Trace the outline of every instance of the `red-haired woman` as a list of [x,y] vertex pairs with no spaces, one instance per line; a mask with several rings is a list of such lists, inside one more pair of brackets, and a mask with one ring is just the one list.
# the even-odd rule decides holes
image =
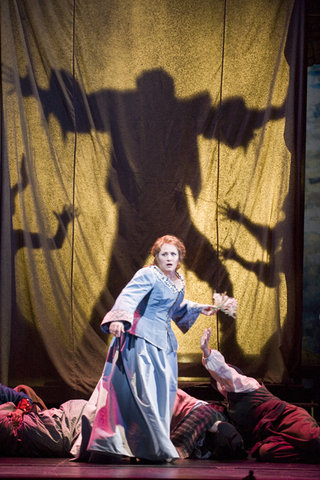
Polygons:
[[[103,331],[114,335],[108,354],[103,374],[89,402],[95,411],[92,429],[86,452],[91,452],[91,461],[104,461],[119,461],[123,455],[155,462],[166,461],[180,457],[170,439],[170,422],[177,389],[177,352],[178,344],[171,326],[171,318],[184,334],[188,331],[200,314],[213,315],[217,310],[211,305],[198,304],[184,299],[185,285],[183,276],[178,271],[185,255],[185,247],[177,237],[166,235],[157,240],[151,250],[154,260],[152,264],[139,270],[121,292],[112,308],[103,319],[101,326]],[[81,449],[82,453],[86,442],[84,438]]]

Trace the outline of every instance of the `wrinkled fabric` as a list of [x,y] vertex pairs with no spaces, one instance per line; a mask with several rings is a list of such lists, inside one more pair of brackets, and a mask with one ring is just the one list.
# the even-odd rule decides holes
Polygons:
[[228,421],[227,415],[221,411],[221,407],[202,401],[191,396],[182,390],[178,389],[173,411],[171,422],[171,428],[170,437],[179,454],[179,458],[188,458],[197,447],[198,443],[203,443],[206,433],[213,425],[217,421]]
[[159,348],[164,349],[170,348],[177,352],[178,344],[171,326],[171,319],[184,334],[189,330],[197,319],[202,309],[201,305],[184,299],[185,289],[184,276],[178,273],[182,286],[180,292],[176,287],[157,266],[150,266],[139,270],[121,292],[111,310],[102,321],[101,328],[108,333],[110,321],[124,321],[125,329],[130,333],[146,340]]
[[207,405],[207,402],[193,397],[183,390],[178,387],[175,400],[173,410],[171,421],[171,425],[170,427],[171,431],[176,428],[179,423],[195,408],[201,405]]
[[65,402],[58,408],[53,408],[41,411],[38,409],[34,412],[24,415],[22,424],[18,427],[17,431],[20,441],[20,455],[27,457],[69,457],[71,449],[81,430],[81,419],[84,408],[87,402],[84,400],[77,399]]
[[[251,449],[251,455],[261,461],[280,462],[288,462],[292,461],[318,463],[320,459],[320,427],[316,421],[305,409],[286,402],[273,395],[264,385],[260,385],[254,379],[238,373],[235,370],[230,378],[230,368],[225,362],[223,357],[219,352],[212,350],[204,365],[217,382],[228,385],[228,390],[224,392],[228,402],[228,414],[232,423],[243,438],[244,444],[247,449]],[[248,392],[243,388],[246,383],[248,387]],[[243,387],[237,391],[239,386]],[[225,372],[226,377],[222,378]]]
[[48,408],[47,407],[43,401],[30,386],[26,385],[19,385],[14,388],[15,391],[24,393],[29,396],[33,403],[37,404],[40,408],[41,409],[45,410]]
[[109,349],[103,374],[93,394],[90,403],[96,403],[96,412],[89,441],[86,449],[90,452],[136,457],[154,461],[180,457],[170,439],[170,424],[176,396],[178,379],[177,350],[178,344],[171,327],[172,318],[184,333],[193,325],[202,310],[202,306],[184,299],[184,277],[178,273],[182,286],[180,291],[157,266],[151,266],[138,271],[119,295],[112,310],[108,313],[102,323],[102,328],[109,328],[109,323],[115,320],[123,320],[129,324],[129,329],[118,338],[114,337]]
[[[91,435],[87,448],[89,452],[105,453],[143,458],[150,460],[163,460],[167,458],[179,458],[176,450],[170,440],[170,422],[177,385],[177,372],[176,353],[172,351],[164,351],[138,337],[125,333],[120,339],[115,339],[110,348],[103,374],[89,402],[95,409]],[[76,445],[71,454],[76,456],[79,452]],[[77,441],[79,449],[82,446]]]
[[[239,305],[237,321],[220,314],[210,319],[215,343],[231,363],[239,366],[251,375],[274,383],[287,381],[300,356],[301,340],[302,265],[305,104],[305,0],[174,0],[56,0],[52,1],[0,0],[1,63],[1,107],[0,318],[0,381],[6,385],[18,385],[32,378],[35,386],[46,382],[84,392],[88,398],[100,378],[111,338],[100,330],[101,321],[133,274],[147,262],[151,246],[158,237],[169,233],[177,236],[186,244],[185,274],[188,299],[211,304],[214,291],[235,297]],[[185,335],[173,326],[180,347],[178,356],[186,377],[203,375],[198,343],[204,326],[199,324],[192,335]]]
[[80,400],[71,400],[64,403],[58,408],[53,408],[46,410],[41,410],[38,406],[34,405],[31,412],[25,413],[22,418],[22,421],[18,428],[13,428],[10,421],[7,417],[8,412],[14,411],[14,404],[8,403],[0,406],[0,425],[1,453],[7,456],[34,457],[70,457],[70,451],[73,445],[76,441],[81,431],[81,418],[87,401],[78,399]]
[[261,461],[270,462],[301,462],[320,463],[320,427],[314,418],[303,408],[283,402],[278,401],[279,404],[284,404],[284,408],[278,408],[280,413],[276,416],[271,412],[266,409],[264,413],[265,417],[257,417],[257,423],[254,432],[254,437],[257,441],[251,451],[251,455]]

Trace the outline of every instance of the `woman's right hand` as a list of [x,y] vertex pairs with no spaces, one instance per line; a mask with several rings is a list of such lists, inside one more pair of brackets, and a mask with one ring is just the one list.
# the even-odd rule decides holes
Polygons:
[[125,332],[123,323],[118,321],[114,321],[109,324],[109,333],[112,334],[116,337],[120,337],[121,333],[123,333]]

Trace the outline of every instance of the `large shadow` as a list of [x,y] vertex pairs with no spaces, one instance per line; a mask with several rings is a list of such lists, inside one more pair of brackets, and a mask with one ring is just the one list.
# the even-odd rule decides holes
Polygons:
[[[246,229],[266,253],[265,257],[269,260],[264,261],[260,260],[252,261],[246,259],[240,255],[233,246],[221,249],[222,256],[226,259],[231,259],[237,262],[245,269],[253,272],[256,276],[258,281],[270,288],[275,288],[279,286],[281,281],[281,275],[287,267],[287,262],[283,261],[285,251],[283,247],[284,230],[291,227],[286,220],[287,217],[280,221],[272,228],[268,225],[259,224],[254,222],[240,211],[239,207],[234,208],[227,204],[223,204],[220,208],[222,215],[229,220],[237,223]],[[285,212],[285,201],[283,208]]]
[[[265,250],[267,261],[252,261],[241,256],[233,246],[229,249],[221,249],[222,257],[226,259],[232,259],[240,264],[243,268],[254,273],[258,281],[270,288],[278,288],[282,276],[285,280],[287,313],[281,326],[266,342],[259,354],[260,360],[260,367],[256,368],[256,375],[263,377],[270,363],[270,357],[275,348],[279,348],[287,371],[283,372],[283,382],[289,382],[289,376],[300,363],[302,320],[302,284],[303,246],[304,189],[304,157],[306,113],[306,78],[304,74],[305,51],[303,38],[304,32],[304,24],[301,20],[305,13],[305,2],[295,2],[290,21],[284,53],[289,69],[289,79],[287,95],[283,106],[278,109],[270,109],[269,113],[273,119],[285,118],[284,140],[291,157],[288,193],[281,207],[283,214],[282,219],[272,229],[269,225],[257,224],[243,214],[243,206],[239,205],[239,199],[235,199],[236,207],[226,204],[220,205],[220,213],[230,220],[237,223],[247,230],[259,245]],[[237,354],[228,348],[228,361],[237,365]],[[247,122],[251,124],[255,117],[259,125],[261,115],[255,115]],[[248,370],[253,374],[249,357]],[[239,146],[235,136],[233,145]],[[239,129],[243,128],[239,122]],[[273,365],[275,372],[277,366]]]
[[[234,246],[221,249],[221,254],[224,259],[233,260],[246,270],[254,273],[258,282],[263,284],[270,289],[278,289],[284,277],[286,282],[287,304],[288,314],[294,314],[294,305],[296,301],[291,279],[294,270],[294,263],[292,257],[292,248],[290,244],[293,241],[285,235],[292,229],[292,220],[288,214],[289,209],[288,205],[289,193],[286,198],[283,204],[283,220],[280,220],[273,228],[268,225],[259,224],[254,222],[240,211],[239,207],[234,208],[227,204],[221,206],[220,211],[223,216],[230,221],[237,223],[249,233],[265,252],[263,256],[266,260],[257,260],[253,261],[244,257],[239,254]],[[264,374],[264,367],[263,358],[266,364],[270,364],[270,353],[272,354],[272,346],[278,344],[283,351],[284,359],[286,356],[287,345],[292,342],[292,332],[288,331],[286,320],[282,329],[282,334],[279,338],[279,332],[275,332],[267,341],[260,352],[261,364],[259,369],[255,371],[255,375],[262,378]],[[232,364],[236,358],[233,352],[228,352],[228,359]],[[290,379],[285,371],[282,379],[283,383],[287,383]],[[248,369],[250,374],[251,367],[249,364]]]
[[[74,210],[72,206],[65,205],[62,210],[61,213],[53,212],[57,219],[58,224],[55,235],[51,238],[46,237],[37,232],[32,232],[21,229],[12,229],[11,235],[13,255],[14,257],[19,249],[27,246],[33,249],[38,249],[43,248],[45,243],[45,248],[51,250],[61,249],[66,238],[68,225],[72,222],[74,217],[78,215]],[[23,155],[21,160],[20,173],[20,181],[11,187],[11,211],[12,217],[14,217],[16,208],[15,205],[18,194],[23,192],[27,187],[29,183],[27,172],[25,155]]]
[[[99,335],[105,338],[100,329],[101,319],[112,306],[116,297],[138,268],[144,265],[152,245],[159,236],[169,233],[180,237],[186,245],[187,255],[185,266],[212,289],[233,296],[233,291],[229,274],[218,251],[195,225],[191,217],[188,204],[188,191],[194,202],[198,200],[202,186],[197,139],[200,135],[226,144],[231,148],[247,148],[256,131],[272,119],[278,119],[284,117],[284,107],[262,110],[248,109],[242,97],[229,98],[217,106],[212,106],[210,95],[206,92],[184,99],[176,97],[173,78],[163,68],[143,72],[137,79],[135,88],[127,91],[103,90],[87,95],[82,88],[67,71],[52,71],[48,90],[34,85],[29,74],[20,79],[22,96],[36,95],[41,103],[46,119],[53,114],[59,122],[64,136],[69,133],[88,133],[92,130],[109,133],[111,138],[110,162],[106,174],[106,189],[117,206],[118,212],[118,222],[105,287],[96,303],[89,322]],[[222,350],[232,351],[239,365],[244,365],[243,354],[237,342],[235,321],[223,314],[219,314]],[[216,200],[212,198],[212,216],[216,216]],[[10,82],[10,71],[6,71],[7,77]]]
[[[11,229],[12,266],[13,278],[11,288],[11,328],[10,343],[9,366],[9,378],[12,385],[19,383],[25,378],[30,378],[39,379],[46,378],[55,379],[56,383],[61,383],[61,380],[45,349],[39,330],[25,318],[20,309],[16,300],[15,275],[15,268],[14,263],[17,252],[23,248],[55,250],[61,249],[67,236],[68,225],[73,221],[75,213],[71,207],[65,205],[60,213],[53,212],[57,219],[57,227],[55,235],[49,238],[37,232],[32,232],[21,229]],[[21,160],[19,180],[16,184],[12,186],[10,193],[11,199],[11,214],[13,219],[15,214],[17,201],[29,184],[25,155],[23,155]]]

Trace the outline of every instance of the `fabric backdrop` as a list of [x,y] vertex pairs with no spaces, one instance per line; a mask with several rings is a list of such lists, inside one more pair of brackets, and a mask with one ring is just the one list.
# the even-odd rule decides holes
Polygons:
[[167,233],[177,235],[184,241],[188,252],[184,267],[187,299],[211,304],[213,291],[225,292],[239,301],[237,320],[219,313],[218,317],[201,317],[185,336],[178,331],[180,378],[206,375],[201,364],[199,341],[205,326],[213,325],[212,347],[221,350],[228,362],[265,381],[285,382],[301,355],[301,279],[305,82],[304,1],[289,0],[106,0],[1,0],[1,382],[6,384],[65,385],[88,395],[100,377],[110,339],[100,331],[99,324],[118,294],[137,269],[148,262],[149,251],[156,238]]

